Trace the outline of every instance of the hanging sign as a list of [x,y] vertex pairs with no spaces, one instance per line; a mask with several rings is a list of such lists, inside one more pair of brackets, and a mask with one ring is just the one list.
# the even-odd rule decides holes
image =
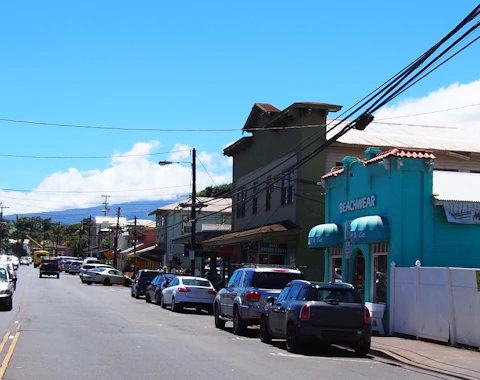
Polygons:
[[460,202],[446,202],[443,204],[446,216],[448,222],[452,223],[463,224],[480,224],[480,204],[476,203]]

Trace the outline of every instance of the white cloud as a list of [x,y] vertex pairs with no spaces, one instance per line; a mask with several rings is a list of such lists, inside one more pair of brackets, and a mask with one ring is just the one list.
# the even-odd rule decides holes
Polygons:
[[[9,204],[8,214],[52,211],[101,205],[103,201],[102,194],[111,196],[108,201],[112,204],[142,200],[166,200],[173,199],[180,195],[190,193],[192,184],[192,167],[187,164],[173,164],[165,166],[159,166],[156,156],[148,156],[161,144],[157,141],[150,142],[137,142],[129,152],[116,152],[112,158],[109,167],[103,170],[92,168],[82,172],[75,168],[71,168],[66,171],[53,173],[44,179],[33,191],[26,193],[0,191],[0,197]],[[197,154],[207,171],[197,163],[197,191],[214,184],[218,185],[231,182],[232,172],[231,166],[225,166],[226,158],[216,153],[209,153],[202,151]],[[191,152],[188,146],[178,143],[171,150],[180,152],[172,153],[168,159],[172,161],[180,161],[191,162]]]
[[455,83],[449,86],[430,93],[425,97],[414,99],[407,99],[396,105],[384,107],[377,112],[375,116],[375,121],[381,121],[408,124],[441,126],[456,127],[466,132],[476,134],[480,134],[480,80],[467,84],[463,84]]

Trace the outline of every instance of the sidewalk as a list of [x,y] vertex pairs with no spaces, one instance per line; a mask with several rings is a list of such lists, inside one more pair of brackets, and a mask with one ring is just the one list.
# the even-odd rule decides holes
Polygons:
[[372,336],[371,354],[381,356],[423,369],[462,379],[480,379],[480,352],[476,352],[465,348],[459,348],[412,339],[396,337],[382,337]]

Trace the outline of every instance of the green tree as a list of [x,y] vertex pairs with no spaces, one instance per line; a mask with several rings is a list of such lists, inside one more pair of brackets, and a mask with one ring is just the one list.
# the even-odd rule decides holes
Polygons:
[[206,187],[205,189],[197,193],[197,196],[204,197],[231,197],[232,183],[228,184],[225,184],[213,187],[211,186]]

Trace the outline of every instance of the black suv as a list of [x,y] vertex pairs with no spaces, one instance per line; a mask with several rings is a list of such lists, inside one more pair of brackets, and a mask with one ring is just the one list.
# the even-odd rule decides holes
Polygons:
[[160,270],[151,270],[143,269],[138,271],[136,277],[132,281],[131,292],[131,296],[137,299],[141,296],[146,295],[146,291],[151,282],[157,275],[161,273]]
[[259,324],[268,296],[277,297],[288,282],[304,278],[303,274],[298,268],[294,268],[283,266],[273,266],[256,264],[250,264],[236,270],[231,277],[227,286],[219,291],[214,301],[215,326],[218,328],[223,328],[226,321],[233,321],[233,332],[238,335],[242,334],[249,325]]
[[60,275],[60,266],[59,262],[57,258],[43,257],[42,262],[39,266],[39,277],[41,278],[46,275],[51,276],[56,276],[58,279]]

